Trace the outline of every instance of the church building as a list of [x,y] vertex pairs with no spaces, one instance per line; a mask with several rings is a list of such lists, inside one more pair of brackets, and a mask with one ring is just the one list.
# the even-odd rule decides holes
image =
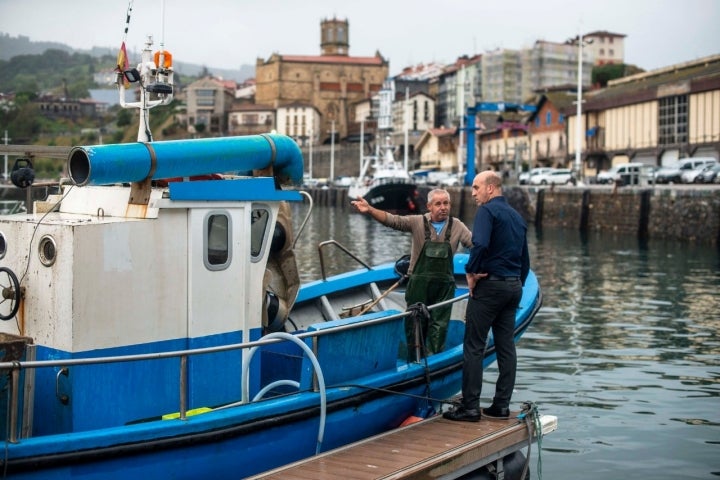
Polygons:
[[302,55],[284,55],[276,53],[266,60],[258,58],[256,64],[256,87],[255,102],[277,108],[289,105],[305,104],[310,105],[319,112],[319,125],[300,125],[301,135],[307,135],[311,132],[322,143],[329,143],[333,131],[337,141],[346,137],[355,122],[355,106],[363,100],[370,98],[378,93],[389,73],[389,62],[378,52],[372,57],[349,56],[349,21],[334,18],[321,21],[321,52],[320,56]]

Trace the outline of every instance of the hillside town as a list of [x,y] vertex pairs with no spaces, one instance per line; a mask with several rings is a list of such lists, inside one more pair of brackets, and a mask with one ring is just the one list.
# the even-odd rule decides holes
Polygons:
[[[582,178],[591,178],[614,165],[635,162],[660,167],[685,157],[720,157],[720,54],[646,72],[624,63],[625,34],[598,30],[563,41],[537,40],[531,47],[517,50],[501,49],[481,54],[460,56],[450,65],[431,63],[407,66],[397,75],[389,77],[389,60],[378,51],[373,56],[353,56],[350,51],[350,21],[331,17],[320,22],[320,52],[316,55],[285,55],[279,52],[256,60],[255,77],[239,83],[208,75],[174,93],[184,106],[175,112],[175,121],[191,136],[236,136],[274,131],[294,138],[303,149],[327,145],[377,141],[381,135],[390,135],[399,155],[409,159],[411,169],[461,174],[468,161],[468,142],[476,147],[470,150],[479,169],[490,168],[513,175],[539,167],[571,168]],[[89,100],[43,99],[39,109],[49,114],[88,115],[108,107],[106,103]],[[592,81],[593,68],[617,65],[621,70],[617,78]],[[381,112],[381,96],[391,97],[392,112]],[[112,71],[95,75],[113,77]]]

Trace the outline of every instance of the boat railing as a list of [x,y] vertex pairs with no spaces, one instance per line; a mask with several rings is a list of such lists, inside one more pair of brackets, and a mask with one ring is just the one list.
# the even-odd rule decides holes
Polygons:
[[330,246],[334,246],[338,248],[350,257],[361,265],[369,270],[372,270],[372,267],[358,257],[341,244],[332,238],[331,240],[324,241],[318,244],[318,249],[322,279],[327,281],[327,275],[325,269],[325,263],[324,258],[323,249]]
[[[73,366],[83,366],[175,358],[179,358],[179,419],[186,420],[188,410],[188,395],[186,387],[188,383],[188,358],[192,356],[247,349],[255,349],[259,347],[288,341],[287,337],[291,335],[295,341],[311,338],[313,343],[312,354],[317,355],[319,337],[356,329],[366,328],[403,318],[412,314],[409,310],[392,314],[317,330],[285,335],[280,337],[269,335],[254,341],[192,349],[140,354],[71,359],[10,361],[0,362],[0,374],[10,373],[10,388],[8,404],[8,429],[7,442],[18,443],[18,415],[21,393],[27,389],[20,386],[20,375],[23,370],[60,367],[61,371]],[[468,297],[467,293],[426,307],[430,310],[464,300]],[[232,405],[240,405],[263,399],[259,395],[250,400],[247,385],[242,385],[242,400]],[[322,375],[322,370],[313,373],[314,391],[319,392],[318,380]],[[362,264],[367,266],[341,246],[334,242]],[[243,382],[249,381],[246,377]]]

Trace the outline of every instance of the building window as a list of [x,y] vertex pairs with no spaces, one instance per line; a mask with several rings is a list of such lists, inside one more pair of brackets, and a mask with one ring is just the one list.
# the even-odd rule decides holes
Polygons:
[[599,55],[604,55],[605,52],[604,49],[600,48],[602,49],[599,49]]
[[538,127],[540,126],[540,117],[538,116],[536,116],[535,121],[535,126]]
[[215,102],[215,95],[216,91],[209,89],[199,89],[195,91],[196,97],[196,106],[214,106]]
[[678,95],[680,96],[667,97],[659,99],[659,145],[669,145],[686,143],[688,139],[688,99],[687,95]]
[[564,123],[564,114],[560,113],[562,114],[559,114],[558,123],[561,125],[565,124]]
[[552,112],[548,111],[547,113],[546,111],[546,125],[551,125],[552,123]]
[[613,49],[609,49],[608,53],[610,56],[614,56],[614,51]]

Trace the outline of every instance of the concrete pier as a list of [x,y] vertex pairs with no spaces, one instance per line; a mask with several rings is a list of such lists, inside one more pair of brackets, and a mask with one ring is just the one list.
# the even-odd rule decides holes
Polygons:
[[[659,239],[698,244],[720,245],[720,185],[671,185],[636,187],[624,187],[589,185],[543,187],[503,186],[504,193],[511,205],[521,213],[527,221],[540,228],[564,228],[584,232],[602,231],[635,236],[643,240]],[[453,214],[471,224],[476,207],[470,193],[470,187],[448,187],[453,207]],[[308,189],[317,205],[350,208],[346,188]],[[423,199],[432,187],[420,186],[420,192]]]

